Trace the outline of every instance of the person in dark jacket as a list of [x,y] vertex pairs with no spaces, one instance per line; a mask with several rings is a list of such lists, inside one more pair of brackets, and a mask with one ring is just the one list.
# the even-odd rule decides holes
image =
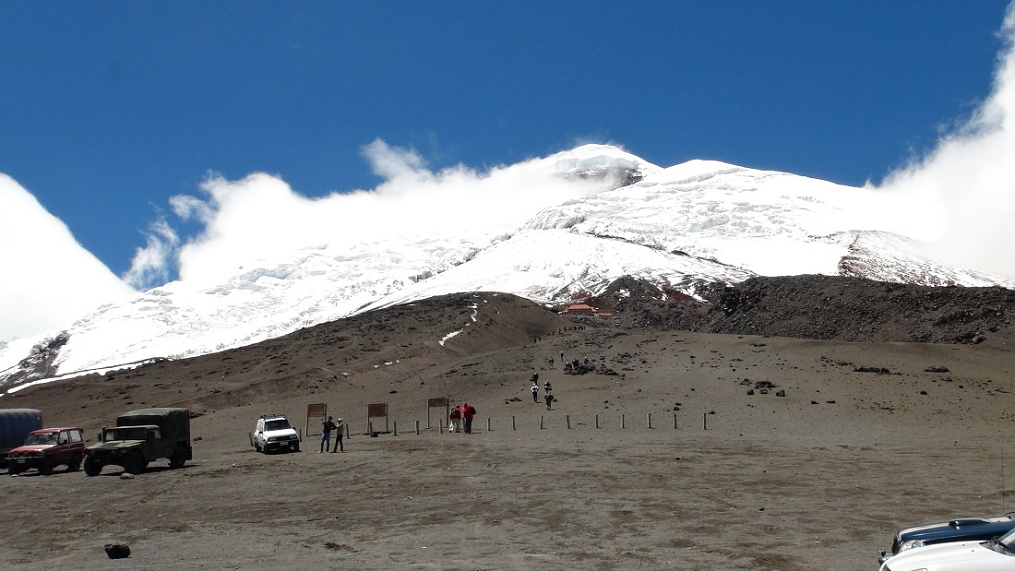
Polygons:
[[330,444],[330,438],[331,432],[337,428],[337,426],[333,421],[333,417],[329,416],[326,421],[323,422],[322,431],[322,436],[320,453],[326,452]]

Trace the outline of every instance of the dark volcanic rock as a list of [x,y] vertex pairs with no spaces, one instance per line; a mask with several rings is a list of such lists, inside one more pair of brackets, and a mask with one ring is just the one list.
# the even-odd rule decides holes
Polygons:
[[628,296],[614,296],[615,321],[622,327],[671,329],[728,334],[759,335],[861,342],[919,342],[976,344],[989,341],[1002,344],[1015,337],[1010,318],[1015,311],[1015,291],[1002,288],[931,287],[871,281],[859,278],[809,275],[786,277],[757,277],[735,285],[703,285],[697,293],[703,300],[671,295],[657,288],[629,279],[616,285]]

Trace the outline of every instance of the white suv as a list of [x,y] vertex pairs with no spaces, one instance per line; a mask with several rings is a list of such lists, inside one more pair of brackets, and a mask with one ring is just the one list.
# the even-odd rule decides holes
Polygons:
[[267,453],[271,451],[284,449],[296,452],[300,452],[300,438],[296,431],[290,424],[285,415],[277,414],[265,414],[258,419],[253,436],[253,445],[258,452]]

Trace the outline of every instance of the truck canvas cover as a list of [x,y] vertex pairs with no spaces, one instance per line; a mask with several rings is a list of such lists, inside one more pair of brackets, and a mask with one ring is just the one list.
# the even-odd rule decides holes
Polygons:
[[116,420],[116,427],[131,426],[154,425],[159,427],[163,439],[190,442],[189,423],[190,414],[188,410],[183,408],[151,408],[133,411],[120,415]]

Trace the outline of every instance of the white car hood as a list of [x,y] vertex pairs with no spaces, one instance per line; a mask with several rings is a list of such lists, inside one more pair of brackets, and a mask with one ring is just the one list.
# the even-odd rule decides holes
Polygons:
[[1015,571],[1015,557],[996,552],[984,546],[985,542],[969,542],[945,543],[912,549],[888,559],[882,567],[882,571],[913,571],[919,569],[930,571],[968,571],[974,569],[978,571]]

